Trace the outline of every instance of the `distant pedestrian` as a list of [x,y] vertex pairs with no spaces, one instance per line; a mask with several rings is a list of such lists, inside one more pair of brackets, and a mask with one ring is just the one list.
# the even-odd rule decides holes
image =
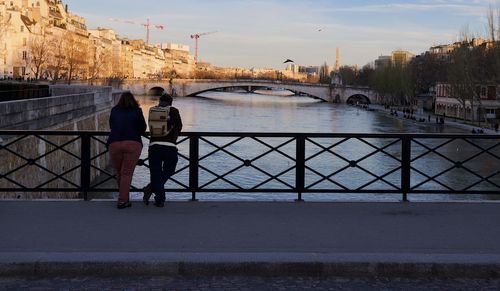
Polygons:
[[498,134],[499,128],[499,124],[497,123],[496,122],[494,126],[495,132],[497,132]]
[[432,121],[431,120],[431,115],[429,113],[428,118],[428,122]]
[[119,194],[117,208],[120,209],[131,207],[129,196],[131,182],[135,168],[140,156],[141,152],[143,146],[141,136],[145,133],[146,125],[142,110],[135,98],[129,91],[122,94],[117,105],[112,108],[109,123],[111,131],[107,143],[109,150],[112,164],[116,171],[119,190]]
[[[183,124],[178,109],[172,106],[173,98],[168,93],[164,93],[160,98],[158,106],[151,108],[150,111],[149,125],[151,134],[151,138],[149,148],[150,178],[150,184],[144,188],[143,202],[147,205],[152,194],[155,193],[155,200],[154,205],[158,207],[164,207],[166,196],[164,186],[170,177],[174,174],[178,160],[178,151],[176,144],[179,135],[182,129]],[[153,118],[152,111],[157,118]]]

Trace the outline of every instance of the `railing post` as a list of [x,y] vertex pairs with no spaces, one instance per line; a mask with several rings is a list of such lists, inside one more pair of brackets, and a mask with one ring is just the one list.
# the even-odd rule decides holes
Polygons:
[[408,198],[408,194],[410,190],[411,184],[411,137],[405,135],[402,139],[402,157],[401,180],[401,186],[403,197],[402,202],[409,202]]
[[191,201],[198,201],[196,198],[196,191],[198,190],[199,176],[199,135],[192,135],[189,140],[190,141],[189,160],[189,185],[192,195]]
[[91,160],[90,154],[91,148],[91,139],[90,134],[86,133],[81,133],[81,169],[80,167],[81,174],[81,194],[84,200],[88,202],[88,194],[90,187],[90,182]]
[[296,188],[298,195],[297,202],[303,202],[302,196],[305,186],[305,135],[298,135],[296,138]]

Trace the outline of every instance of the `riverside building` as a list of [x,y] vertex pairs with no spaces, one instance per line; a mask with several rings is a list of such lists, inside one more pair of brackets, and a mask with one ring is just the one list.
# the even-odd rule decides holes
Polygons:
[[121,38],[111,29],[103,28],[87,29],[85,18],[70,12],[69,7],[59,0],[12,0],[8,1],[0,1],[0,79],[66,79],[89,80],[112,77],[129,78],[158,78],[163,77],[174,68],[179,76],[188,77],[194,69],[194,59],[189,53],[189,47],[182,45],[167,48],[151,46],[140,40],[129,40]]
[[500,122],[500,86],[491,84],[478,85],[476,89],[479,96],[472,96],[463,102],[451,94],[451,89],[449,84],[443,83],[438,83],[435,87],[436,97],[435,114],[442,115],[453,118],[463,119],[494,124]]

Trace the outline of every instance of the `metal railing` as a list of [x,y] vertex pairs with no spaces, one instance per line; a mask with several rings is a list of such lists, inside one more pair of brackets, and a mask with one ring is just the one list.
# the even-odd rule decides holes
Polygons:
[[[166,191],[191,193],[191,200],[197,200],[197,193],[297,193],[297,201],[303,201],[303,193],[323,193],[327,194],[344,193],[377,194],[382,193],[402,195],[402,201],[408,201],[408,194],[500,194],[500,135],[414,134],[245,133],[219,133],[188,132],[182,134],[178,141],[179,161],[176,172],[166,187]],[[53,192],[80,193],[85,200],[89,199],[89,193],[100,192],[116,192],[115,174],[109,169],[105,144],[108,133],[88,131],[4,131],[0,132],[0,192]],[[139,160],[138,166],[149,167],[147,155]],[[139,192],[143,188],[132,184],[131,191]]]

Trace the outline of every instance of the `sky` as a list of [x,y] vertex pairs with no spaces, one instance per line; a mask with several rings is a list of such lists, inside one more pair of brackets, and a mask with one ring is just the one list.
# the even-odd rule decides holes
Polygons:
[[[462,31],[466,30],[478,36],[486,35],[486,14],[490,6],[497,10],[500,5],[497,0],[301,0],[63,0],[72,13],[85,17],[89,29],[100,27],[113,29],[122,37],[133,39],[146,39],[146,30],[140,25],[149,18],[152,24],[165,25],[165,30],[151,29],[151,43],[171,42],[189,45],[194,55],[194,41],[189,36],[195,33],[216,32],[199,38],[199,60],[223,67],[264,68],[285,69],[284,59],[292,59],[296,64],[309,66],[335,63],[335,49],[340,48],[342,65],[355,65],[362,66],[374,61],[379,55],[389,55],[393,50],[402,49],[419,54],[438,44],[445,44],[455,41]],[[132,21],[137,24],[126,23],[122,21]]]

